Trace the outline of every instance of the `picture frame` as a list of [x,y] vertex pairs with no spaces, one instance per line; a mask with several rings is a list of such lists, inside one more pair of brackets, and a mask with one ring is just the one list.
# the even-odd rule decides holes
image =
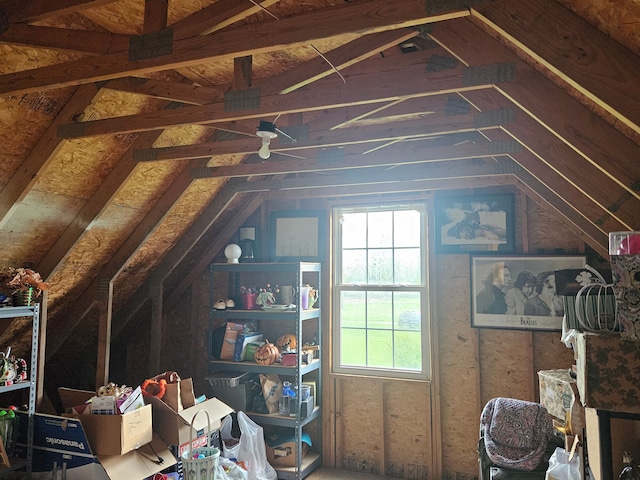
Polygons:
[[564,312],[563,298],[556,293],[554,271],[565,269],[583,269],[586,264],[586,256],[581,255],[561,256],[502,256],[479,255],[470,257],[471,297],[471,326],[477,328],[519,329],[528,330],[561,331]]
[[480,195],[436,197],[434,202],[436,253],[475,253],[482,252],[508,254],[515,252],[514,209],[514,195],[509,194],[486,194]]
[[276,211],[271,213],[270,220],[271,260],[276,262],[291,261],[303,261],[318,262],[322,260],[324,253],[324,244],[321,240],[323,233],[323,224],[324,212],[320,211]]

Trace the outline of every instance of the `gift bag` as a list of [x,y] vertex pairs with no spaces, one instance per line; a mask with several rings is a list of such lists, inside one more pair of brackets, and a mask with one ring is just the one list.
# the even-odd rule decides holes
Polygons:
[[[232,435],[232,416],[227,416],[222,420],[221,431],[221,438],[223,442],[223,456],[226,458],[235,458],[239,464],[247,470],[248,480],[276,480],[277,476],[275,469],[268,463],[266,455],[266,446],[264,436],[263,428],[254,422],[243,412],[240,411],[236,414],[240,432],[240,439],[235,439]],[[238,440],[236,444],[234,440]]]
[[570,461],[569,458],[571,454],[561,447],[557,447],[549,460],[549,466],[546,473],[545,480],[581,480],[580,461],[578,454],[574,454]]

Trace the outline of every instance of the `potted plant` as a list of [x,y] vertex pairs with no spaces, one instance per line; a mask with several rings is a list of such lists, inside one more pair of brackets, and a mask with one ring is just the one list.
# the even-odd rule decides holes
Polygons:
[[10,288],[13,299],[14,306],[19,306],[32,305],[33,299],[40,296],[44,290],[48,290],[49,286],[41,277],[39,273],[29,268],[9,268],[8,272],[0,274],[0,282]]

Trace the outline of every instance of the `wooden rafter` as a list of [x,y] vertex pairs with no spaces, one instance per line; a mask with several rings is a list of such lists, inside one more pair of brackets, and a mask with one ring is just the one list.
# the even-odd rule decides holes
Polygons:
[[474,16],[511,41],[521,50],[532,57],[597,104],[613,114],[636,132],[640,132],[640,99],[634,86],[635,80],[640,77],[640,62],[637,56],[554,0],[535,0],[524,2],[515,2],[508,0],[498,0],[474,6],[472,10]]
[[5,0],[0,6],[5,7],[7,11],[7,17],[11,23],[41,20],[58,15],[81,11],[106,5],[113,3],[118,0],[58,0],[54,1],[46,0],[14,1]]
[[[316,83],[313,89],[303,89],[284,95],[260,96],[260,107],[240,111],[233,110],[227,111],[223,101],[200,106],[189,106],[178,110],[145,113],[129,116],[96,120],[66,125],[60,128],[60,135],[70,138],[168,128],[172,126],[206,124],[213,126],[217,123],[276,116],[291,113],[332,109],[361,104],[373,104],[464,91],[491,88],[495,79],[490,77],[478,78],[477,82],[466,82],[463,78],[465,72],[463,67],[430,73],[425,71],[428,57],[405,55],[402,61],[388,61],[388,71],[378,71],[386,62],[376,65],[372,72],[360,75],[346,76],[348,81],[345,85],[340,79],[328,78]],[[388,89],[388,84],[398,84],[393,90]],[[487,69],[494,68],[488,64]]]
[[[192,37],[181,40],[173,40],[170,54],[142,59],[133,62],[129,60],[127,52],[119,52],[0,76],[0,96],[13,95],[69,86],[193,65],[200,63],[257,54],[305,44],[358,30],[364,34],[413,26],[468,15],[468,10],[462,9],[457,11],[430,15],[425,13],[424,2],[420,0],[397,0],[391,3],[384,0],[374,0],[366,2],[346,3],[329,8],[309,12],[288,18],[228,28],[206,36]],[[273,22],[278,22],[277,29],[279,34],[275,36]]]

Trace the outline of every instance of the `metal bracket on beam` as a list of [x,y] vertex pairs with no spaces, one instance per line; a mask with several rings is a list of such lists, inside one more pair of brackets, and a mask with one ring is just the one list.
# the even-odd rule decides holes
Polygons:
[[57,138],[73,138],[80,137],[84,136],[84,122],[76,122],[78,123],[63,124],[57,125]]
[[463,115],[469,113],[471,107],[470,103],[458,95],[450,95],[447,100],[444,110],[445,115]]
[[496,64],[466,67],[463,72],[463,77],[462,81],[464,86],[471,86],[489,84],[495,84],[513,81],[516,76],[516,66],[514,62],[501,62]]
[[248,89],[235,91],[229,91],[224,93],[224,111],[228,112],[245,110],[259,108],[261,97],[259,88],[256,87]]
[[329,148],[327,149],[323,149],[318,152],[317,159],[317,164],[326,166],[344,164],[344,153],[343,149],[339,148]]
[[110,291],[110,279],[105,277],[99,277],[97,282],[96,295],[96,300],[108,300]]
[[278,135],[278,144],[284,145],[288,145],[295,144],[299,142],[304,142],[308,141],[309,137],[309,125],[294,125],[296,126],[277,127],[285,135]]
[[520,172],[523,170],[522,166],[508,157],[501,157],[496,165],[496,174],[511,174]]
[[440,71],[454,69],[458,66],[459,62],[456,58],[447,56],[436,55],[432,55],[429,59],[427,63],[426,72],[429,73],[438,72]]
[[191,168],[191,171],[190,169],[192,179],[197,179],[210,178],[211,174],[212,170],[216,167],[209,167],[203,166],[205,167],[199,167]]
[[159,32],[155,32],[142,35],[136,35],[131,37],[129,43],[128,60],[131,62],[144,59],[155,58],[172,53],[173,39],[173,28],[168,28]]
[[134,150],[133,155],[133,161],[152,161],[157,160],[158,154],[158,150],[154,148],[147,148],[145,149],[138,149]]
[[504,109],[504,108],[495,110],[483,112],[474,115],[474,128],[480,128],[503,125],[514,122],[516,119],[516,110],[510,108]]
[[507,154],[512,153],[516,153],[521,151],[522,147],[520,143],[514,140],[509,140],[505,141],[496,141],[488,143],[488,153],[494,155]]

